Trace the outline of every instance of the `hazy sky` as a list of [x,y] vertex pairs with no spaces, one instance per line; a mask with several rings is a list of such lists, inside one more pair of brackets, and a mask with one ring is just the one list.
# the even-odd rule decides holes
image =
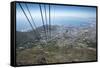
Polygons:
[[[96,8],[94,7],[88,7],[72,6],[56,5],[52,5],[50,6],[51,12],[50,10],[51,18],[51,24],[54,25],[66,25],[73,24],[73,25],[81,23],[79,24],[81,24],[85,23],[89,21],[91,21],[91,20],[96,18]],[[21,8],[17,2],[16,7],[16,25],[17,31],[26,31],[31,29],[30,24],[29,24],[27,19],[24,14]],[[34,20],[37,27],[43,25],[42,22],[41,14],[40,11],[39,4],[37,4],[25,3],[27,4],[31,14]],[[28,17],[32,24],[33,24],[33,23],[30,16],[28,11],[24,3],[20,3]],[[49,17],[48,4],[45,4],[46,6],[47,22],[47,24],[49,20],[48,17]],[[42,8],[43,15],[44,21],[46,24],[44,9],[44,4],[41,4]]]

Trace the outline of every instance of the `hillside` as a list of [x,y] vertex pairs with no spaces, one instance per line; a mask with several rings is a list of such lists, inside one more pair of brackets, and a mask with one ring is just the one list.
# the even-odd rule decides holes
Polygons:
[[[16,32],[17,34],[17,39],[16,37],[17,45],[17,61],[18,65],[31,64],[40,64],[57,63],[69,62],[86,61],[95,61],[96,59],[96,27],[95,25],[81,26],[75,27],[77,26],[64,26],[52,25],[51,28],[51,34],[47,31],[46,35],[45,37],[45,33],[42,26],[37,28],[38,29],[35,29],[39,31],[40,39],[37,39],[36,35],[33,31],[21,32]],[[45,27],[47,27],[46,25]]]

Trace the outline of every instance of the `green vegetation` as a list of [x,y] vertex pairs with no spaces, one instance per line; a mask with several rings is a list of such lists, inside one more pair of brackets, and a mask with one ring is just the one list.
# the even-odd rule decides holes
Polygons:
[[50,41],[52,42],[48,42],[48,44],[43,47],[40,45],[38,45],[32,48],[25,49],[20,51],[18,49],[17,54],[17,63],[18,65],[33,64],[41,64],[56,63],[71,62],[82,61],[89,61],[96,60],[96,50],[92,48],[79,48],[81,47],[77,48],[69,48],[65,46],[60,47],[55,45],[57,43]]

